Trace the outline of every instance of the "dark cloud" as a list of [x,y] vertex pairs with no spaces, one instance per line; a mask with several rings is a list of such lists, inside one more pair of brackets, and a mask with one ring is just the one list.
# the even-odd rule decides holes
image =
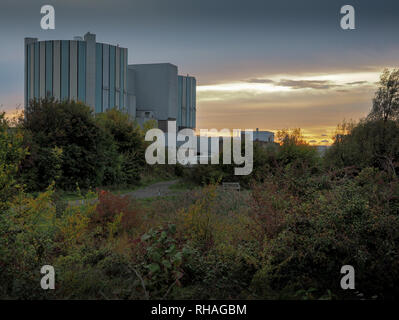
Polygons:
[[366,84],[369,82],[365,81],[356,81],[354,82],[349,82],[345,84],[348,85],[353,86]]
[[320,142],[327,143],[330,141],[328,140],[323,140]]
[[315,89],[328,89],[340,86],[332,82],[327,80],[299,80],[287,79],[283,79],[276,81],[269,79],[255,78],[251,78],[253,79],[246,80],[247,83],[270,84],[277,86],[289,87],[295,89],[302,89],[306,88]]
[[279,86],[289,87],[293,89],[303,89],[307,88],[314,89],[328,89],[333,88],[341,86],[336,84],[335,84],[330,81],[324,80],[298,80],[282,79],[276,84]]
[[253,83],[261,83],[259,84],[266,83],[274,83],[276,82],[270,79],[260,79],[254,78],[252,79],[247,80],[244,82]]
[[[309,89],[322,90],[326,90],[334,88],[337,88],[337,92],[346,92],[350,91],[346,89],[342,89],[343,85],[335,83],[329,80],[301,80],[287,79],[283,79],[276,81],[270,79],[256,78],[252,78],[244,81],[248,83],[267,84],[272,84],[276,86],[288,87],[294,89]],[[352,82],[348,82],[344,84],[347,86],[359,86],[364,85],[370,83],[367,81],[356,81]]]

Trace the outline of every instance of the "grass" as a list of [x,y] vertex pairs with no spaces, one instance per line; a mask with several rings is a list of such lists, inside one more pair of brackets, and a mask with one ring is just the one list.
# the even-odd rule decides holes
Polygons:
[[199,186],[192,182],[184,180],[179,180],[178,182],[174,184],[169,187],[170,190],[179,191],[193,190],[194,189],[200,188]]
[[167,196],[157,196],[157,197],[141,198],[136,200],[143,205],[144,207],[148,207],[147,208],[152,206],[154,202],[155,202],[161,199],[166,200],[172,200],[176,198],[176,195],[171,195]]
[[[107,190],[116,195],[122,195],[136,190],[150,185],[155,183],[164,181],[173,180],[170,178],[161,178],[153,176],[144,176],[141,180],[137,185],[125,186],[116,186],[98,187],[97,189]],[[61,200],[66,201],[71,201],[85,199],[93,199],[97,197],[97,194],[91,190],[84,190],[68,191],[58,190],[57,193]]]
[[96,193],[90,192],[88,189],[86,192],[72,191],[63,191],[58,190],[56,193],[60,198],[60,200],[71,201],[75,200],[88,199],[93,199],[97,197]]

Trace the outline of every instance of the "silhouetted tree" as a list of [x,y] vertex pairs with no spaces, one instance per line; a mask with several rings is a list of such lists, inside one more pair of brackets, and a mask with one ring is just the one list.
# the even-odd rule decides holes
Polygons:
[[399,120],[399,69],[394,69],[391,71],[385,69],[380,77],[379,86],[376,92],[373,100],[373,104],[372,109],[368,117],[371,120],[378,120],[380,119],[385,121],[390,120]]

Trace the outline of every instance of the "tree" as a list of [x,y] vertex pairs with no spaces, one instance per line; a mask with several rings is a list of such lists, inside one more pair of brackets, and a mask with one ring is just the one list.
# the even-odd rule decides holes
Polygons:
[[25,155],[26,151],[22,145],[22,134],[20,129],[15,127],[10,127],[9,121],[6,119],[4,111],[0,115],[0,212],[6,208],[8,203],[12,198],[14,196],[18,186],[16,179],[19,164]]
[[326,154],[326,160],[328,165],[334,167],[346,167],[353,166],[358,168],[375,167],[385,170],[393,176],[396,176],[396,169],[399,159],[399,123],[391,120],[379,120],[371,121],[366,119],[360,122],[349,131],[346,135],[342,135],[335,139],[334,144]]
[[81,103],[73,101],[59,102],[53,99],[32,100],[26,110],[25,117],[22,125],[24,129],[24,144],[29,150],[30,154],[22,163],[22,177],[30,190],[44,190],[52,181],[56,181],[57,185],[63,189],[75,189],[77,183],[83,188],[102,185],[105,169],[109,171],[118,166],[116,147],[112,139],[96,122],[91,108]]
[[283,129],[278,131],[277,134],[277,139],[280,143],[282,145],[308,145],[306,141],[305,141],[300,128],[290,129]]
[[373,101],[373,105],[370,113],[367,117],[371,120],[378,120],[380,119],[385,121],[390,120],[399,120],[399,69],[394,69],[390,72],[388,69],[384,69],[379,82],[379,86],[375,94]]
[[308,144],[305,140],[301,132],[300,128],[289,130],[285,129],[278,131],[277,138],[281,145],[278,154],[277,159],[280,165],[285,166],[306,167],[312,168],[318,166],[319,158],[316,149]]
[[110,109],[105,112],[96,116],[96,120],[100,127],[102,127],[106,132],[112,136],[117,147],[117,151],[121,157],[121,175],[119,183],[132,184],[137,183],[140,179],[140,173],[145,164],[144,161],[144,147],[142,135],[140,129],[130,118],[128,114],[120,112],[116,109]]
[[157,124],[156,120],[152,119],[151,120],[147,120],[147,121],[143,123],[141,130],[142,135],[145,136],[146,133],[151,129],[157,128]]

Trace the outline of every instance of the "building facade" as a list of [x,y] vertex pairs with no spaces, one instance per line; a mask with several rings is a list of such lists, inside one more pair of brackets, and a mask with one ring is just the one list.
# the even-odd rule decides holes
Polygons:
[[150,115],[157,120],[159,129],[167,131],[167,121],[176,121],[178,112],[177,95],[177,89],[178,69],[175,65],[168,63],[155,63],[153,64],[132,64],[128,66],[129,79],[133,80],[128,83],[128,90],[134,93],[136,100],[136,112],[139,124],[142,120],[142,115]]
[[116,108],[127,112],[140,123],[150,120],[156,120],[160,129],[166,130],[168,121],[177,121],[178,128],[195,128],[196,122],[196,81],[194,77],[178,76],[178,67],[169,63],[143,64],[136,64],[128,65],[128,49],[108,44],[96,42],[96,34],[87,33],[84,37],[76,37],[72,40],[56,40],[40,41],[36,38],[25,38],[25,107],[30,100],[48,97],[53,97],[58,100],[71,100],[80,101],[92,107],[96,114],[112,108]]
[[32,99],[36,98],[53,97],[58,100],[75,100],[80,101],[94,108],[95,112],[101,112],[115,107],[129,111],[127,87],[127,62],[128,52],[126,48],[96,42],[96,38],[94,34],[87,33],[84,38],[76,37],[72,40],[59,40],[39,41],[35,38],[25,38],[25,106]]
[[196,80],[194,77],[188,76],[178,76],[178,117],[177,124],[178,128],[196,128]]
[[[259,131],[259,129],[257,127],[256,130],[252,132],[253,136],[253,141],[261,142],[266,143],[273,143],[274,141],[274,133],[269,131]],[[244,139],[245,137],[245,131],[241,131],[241,138]]]

